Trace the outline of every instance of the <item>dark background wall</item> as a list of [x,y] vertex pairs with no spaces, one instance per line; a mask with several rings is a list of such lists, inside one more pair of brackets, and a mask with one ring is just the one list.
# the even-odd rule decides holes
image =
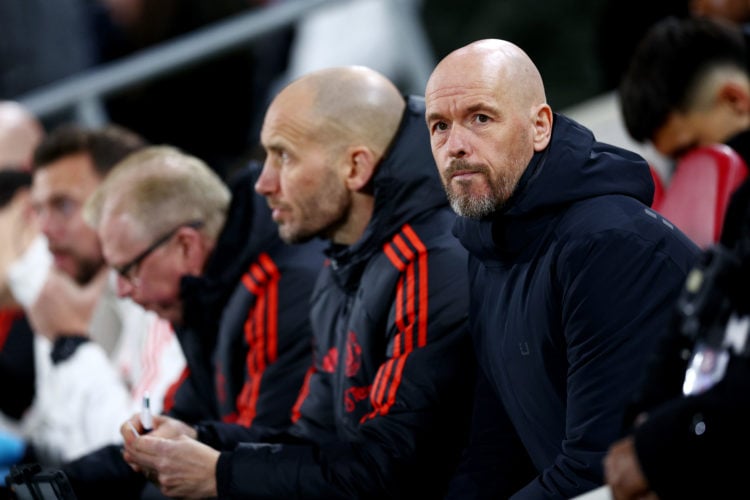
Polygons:
[[474,0],[460,2],[453,0],[423,0],[423,21],[437,59],[441,58],[452,50],[472,41],[483,38],[501,38],[514,42],[526,51],[539,67],[546,85],[548,101],[556,109],[564,108],[615,87],[631,53],[637,42],[653,22],[667,15],[686,15],[688,0],[547,0]]

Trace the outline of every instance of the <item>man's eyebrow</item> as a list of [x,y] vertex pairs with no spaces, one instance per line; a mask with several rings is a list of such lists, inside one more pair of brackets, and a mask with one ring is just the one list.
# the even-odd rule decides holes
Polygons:
[[426,121],[429,122],[436,120],[442,119],[442,115],[440,113],[436,112],[432,112],[428,113],[426,117]]
[[56,193],[47,200],[47,204],[54,206],[58,206],[64,203],[72,202],[73,204],[78,202],[71,196],[65,193]]
[[498,109],[493,106],[483,103],[478,103],[472,105],[467,108],[467,113],[471,114],[482,111],[489,112],[493,114],[499,114]]
[[[479,112],[486,112],[495,115],[499,114],[498,109],[493,106],[489,105],[485,103],[476,103],[466,108],[466,114],[473,114]],[[426,119],[428,123],[432,121],[439,120],[443,119],[443,115],[434,111],[427,114]]]

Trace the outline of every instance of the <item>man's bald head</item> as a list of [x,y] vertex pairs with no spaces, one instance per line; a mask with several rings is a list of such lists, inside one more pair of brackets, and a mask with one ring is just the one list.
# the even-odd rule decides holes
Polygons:
[[11,167],[16,168],[28,168],[35,148],[42,138],[44,132],[40,123],[31,113],[15,101],[0,101],[0,169]]
[[261,143],[266,153],[263,170],[256,184],[256,191],[265,197],[273,210],[273,218],[278,223],[281,237],[288,242],[301,242],[317,236],[345,245],[353,244],[363,233],[372,215],[374,203],[371,180],[398,131],[407,102],[395,85],[376,71],[360,66],[349,66],[324,69],[310,73],[292,82],[277,95],[267,110],[261,132]]
[[300,106],[299,111],[305,114],[305,119],[321,134],[317,139],[325,142],[340,143],[360,142],[367,145],[380,155],[384,153],[395,134],[400,123],[405,105],[404,98],[396,86],[389,80],[378,72],[362,66],[349,66],[323,69],[306,75],[288,85],[276,98],[270,107],[293,103]]
[[513,97],[509,101],[525,107],[535,106],[547,102],[542,78],[536,66],[523,50],[511,42],[497,39],[484,39],[472,43],[454,51],[444,58],[436,67],[427,83],[426,96],[437,90],[452,87],[451,83],[466,85],[466,75],[471,75],[471,85],[495,88],[497,92],[509,93]]

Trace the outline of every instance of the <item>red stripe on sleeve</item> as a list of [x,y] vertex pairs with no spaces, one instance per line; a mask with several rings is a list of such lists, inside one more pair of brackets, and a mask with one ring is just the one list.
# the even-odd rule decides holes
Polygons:
[[278,303],[279,283],[281,276],[277,267],[268,254],[262,253],[259,258],[261,264],[271,278],[268,286],[269,290],[268,297],[268,308],[267,321],[268,325],[267,354],[269,362],[272,363],[276,361],[278,354]]
[[175,397],[176,393],[179,388],[188,378],[190,374],[190,369],[186,366],[177,381],[172,384],[166,392],[163,403],[163,413],[167,413],[173,408],[175,401]]
[[391,242],[384,244],[383,250],[385,254],[391,262],[394,267],[400,271],[404,269],[405,265],[401,259],[397,254],[391,246]]
[[407,341],[407,344],[405,352],[408,353],[412,351],[415,345],[414,332],[415,319],[417,311],[415,309],[415,289],[416,285],[415,276],[415,266],[411,262],[406,271],[406,292],[407,326],[405,332],[405,337]]
[[[408,264],[403,262],[389,245],[384,246],[384,252],[396,268],[405,273],[399,280],[396,292],[395,325],[399,332],[394,340],[394,348],[393,357],[384,363],[379,369],[372,387],[370,400],[374,410],[361,418],[361,423],[378,415],[385,415],[396,402],[396,394],[401,383],[407,358],[415,347],[424,347],[427,342],[428,308],[428,260],[426,247],[411,226],[407,224],[402,227],[402,233],[416,252],[416,254],[399,235],[393,238],[393,243],[403,255],[409,259]],[[404,352],[400,353],[400,344],[404,342]],[[387,392],[387,400],[383,401]]]
[[310,380],[312,376],[316,371],[313,364],[307,371],[304,378],[302,386],[300,390],[296,401],[291,411],[291,420],[293,423],[298,421],[301,417],[301,408],[303,404],[309,393]]
[[[393,242],[396,246],[401,252],[404,256],[407,262],[413,260],[414,253],[406,244],[400,234],[393,239]],[[404,226],[404,230],[405,228],[408,226]]]
[[262,378],[269,364],[275,362],[277,358],[278,332],[278,283],[280,275],[274,261],[265,253],[259,256],[259,262],[252,265],[249,271],[252,277],[246,275],[243,279],[251,282],[255,285],[252,289],[247,287],[256,297],[255,303],[249,312],[245,325],[245,339],[248,346],[248,352],[246,357],[247,371],[247,377],[236,403],[239,415],[237,422],[243,426],[250,427],[257,414],[257,405],[260,394]]
[[244,274],[242,278],[242,281],[247,290],[254,294],[258,294],[259,292],[259,288],[257,284],[253,280],[250,276],[249,274]]
[[[402,344],[405,344],[403,333],[405,326],[403,318],[404,313],[403,302],[403,277],[399,277],[397,286],[395,302],[396,307],[395,316],[395,323],[399,333],[394,340],[394,349],[393,356],[399,356],[402,351]],[[405,345],[403,349],[407,350]]]
[[400,385],[403,371],[409,352],[398,359],[396,363],[396,368],[391,386],[386,404],[381,406],[379,412],[381,415],[385,415],[395,403],[397,390]]
[[380,406],[383,402],[386,391],[392,372],[394,362],[394,358],[391,358],[384,363],[380,368],[376,377],[373,387],[378,385],[378,389],[373,402],[372,400],[373,406]]
[[421,240],[411,227],[407,224],[403,229],[411,244],[416,248],[418,257],[419,281],[418,291],[419,291],[418,339],[418,346],[421,347],[427,344],[428,303],[428,295],[429,291],[428,284],[428,253],[426,248]]

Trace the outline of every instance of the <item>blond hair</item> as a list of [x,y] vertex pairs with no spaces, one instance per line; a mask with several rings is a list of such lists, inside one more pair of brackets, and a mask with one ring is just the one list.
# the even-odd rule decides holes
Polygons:
[[84,207],[84,218],[93,228],[98,228],[105,215],[126,214],[138,224],[145,237],[155,237],[181,224],[194,221],[202,221],[202,233],[215,241],[224,224],[230,200],[230,192],[220,177],[198,158],[188,155],[173,147],[165,146],[153,146],[134,153],[127,157],[115,167],[89,199]]

